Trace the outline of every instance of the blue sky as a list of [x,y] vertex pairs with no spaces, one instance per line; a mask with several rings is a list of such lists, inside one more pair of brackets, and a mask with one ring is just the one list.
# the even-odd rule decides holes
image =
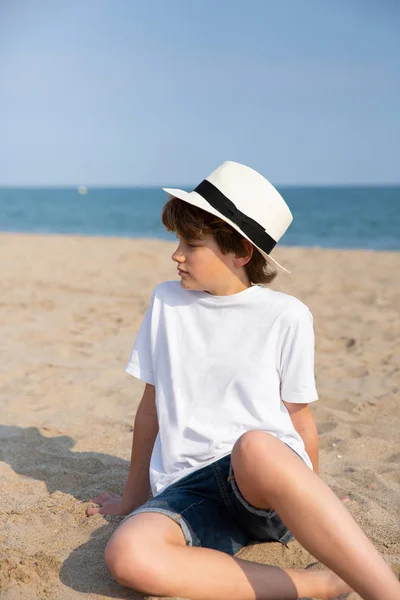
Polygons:
[[1,0],[0,13],[0,185],[190,185],[198,183],[224,160],[238,160],[256,169],[276,184],[399,183],[400,179],[400,3],[395,0],[240,0],[67,0]]

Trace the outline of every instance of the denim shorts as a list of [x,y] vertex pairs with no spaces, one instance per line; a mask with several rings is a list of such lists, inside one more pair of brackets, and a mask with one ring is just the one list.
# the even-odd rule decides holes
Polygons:
[[242,495],[236,483],[231,463],[231,453],[211,464],[199,469],[170,485],[158,495],[150,499],[127,516],[125,520],[131,516],[146,512],[154,512],[164,514],[179,524],[183,532],[187,545],[216,549],[232,556],[245,546],[265,542],[279,542],[285,545],[294,538],[275,510],[264,510],[251,506]]

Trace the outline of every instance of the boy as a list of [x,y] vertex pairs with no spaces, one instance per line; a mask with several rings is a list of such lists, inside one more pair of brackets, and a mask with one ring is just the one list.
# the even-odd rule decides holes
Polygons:
[[[155,287],[126,370],[147,383],[135,420],[130,470],[122,498],[104,492],[93,500],[101,507],[87,509],[87,515],[98,513],[126,516],[108,543],[104,559],[117,582],[148,595],[188,598],[195,600],[222,599],[230,600],[293,599],[307,596],[330,600],[353,589],[367,600],[400,600],[400,583],[332,490],[318,476],[318,452],[317,429],[308,405],[318,399],[314,376],[314,344],[312,314],[300,300],[266,287],[277,274],[270,267],[286,270],[269,255],[292,221],[292,214],[277,190],[257,172],[241,164],[227,160],[190,193],[167,189],[171,197],[161,215],[166,228],[176,232],[179,244],[171,259],[178,264],[180,281],[166,281]],[[235,558],[239,549],[250,543],[276,541],[285,544],[294,537],[313,555],[332,570],[316,571],[278,568]]]

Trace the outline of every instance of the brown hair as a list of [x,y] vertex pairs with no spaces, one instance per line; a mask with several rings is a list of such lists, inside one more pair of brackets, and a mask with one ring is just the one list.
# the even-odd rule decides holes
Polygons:
[[[212,214],[175,197],[170,197],[162,209],[161,221],[168,231],[176,232],[188,242],[201,239],[205,234],[212,234],[223,254],[233,252],[239,255],[243,255],[245,251],[243,243],[245,238],[225,221]],[[276,278],[277,272],[265,259],[255,246],[253,246],[252,258],[243,266],[251,283],[269,284]]]

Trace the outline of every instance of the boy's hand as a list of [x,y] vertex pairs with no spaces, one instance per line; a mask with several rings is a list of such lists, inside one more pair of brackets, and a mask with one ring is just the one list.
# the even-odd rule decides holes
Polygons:
[[95,514],[110,515],[120,516],[124,516],[128,515],[131,511],[126,509],[123,505],[122,501],[122,497],[116,494],[111,494],[107,492],[103,492],[99,494],[99,495],[89,501],[99,505],[98,507],[94,507],[88,506],[85,512],[87,516],[91,516]]

